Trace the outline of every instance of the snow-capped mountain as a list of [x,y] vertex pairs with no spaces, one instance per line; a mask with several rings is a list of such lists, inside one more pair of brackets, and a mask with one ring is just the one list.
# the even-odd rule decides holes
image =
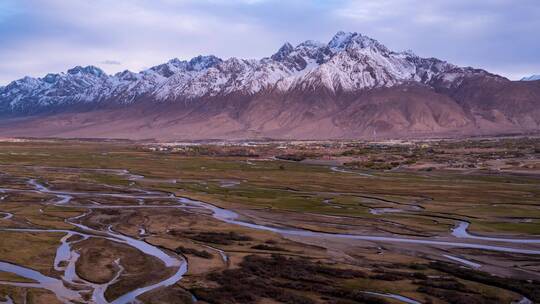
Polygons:
[[524,77],[520,80],[522,81],[533,81],[540,80],[540,75],[530,75],[532,76]]
[[21,111],[36,106],[48,107],[63,104],[94,102],[98,99],[103,90],[103,86],[107,83],[110,77],[101,70],[93,66],[83,67],[78,66],[60,74],[48,74],[42,78],[37,78],[26,77],[15,81],[4,87],[0,93],[0,100],[5,110],[11,110],[15,112]]
[[452,83],[466,72],[471,73],[470,69],[462,69],[443,61],[432,58],[421,58],[410,52],[393,52],[375,40],[357,33],[338,32],[328,44],[311,41],[306,41],[294,47],[287,42],[271,57],[258,60],[246,60],[234,58],[223,60],[214,56],[199,56],[187,61],[173,59],[168,62],[138,73],[126,71],[113,75],[107,75],[97,67],[76,67],[60,74],[49,74],[42,78],[27,77],[13,82],[0,91],[0,104],[3,111],[24,112],[50,107],[83,103],[96,103],[105,102],[130,103],[142,98],[159,101],[193,99],[211,96],[221,96],[234,93],[253,94],[266,90],[275,90],[285,92],[296,89],[304,90],[325,88],[333,92],[340,91],[348,92],[379,87],[388,87],[411,81],[428,84],[436,78]]
[[[530,130],[540,127],[540,89],[534,82],[525,86],[479,69],[460,67],[438,59],[419,57],[411,51],[397,52],[390,50],[376,40],[358,33],[338,32],[327,44],[309,40],[294,46],[287,42],[271,56],[257,60],[232,58],[224,60],[213,56],[199,56],[189,60],[173,59],[165,63],[137,73],[129,71],[108,75],[95,66],[76,67],[64,73],[49,74],[41,78],[25,77],[0,88],[0,115],[7,117],[32,115],[43,116],[66,115],[93,116],[84,120],[85,128],[92,125],[92,120],[104,128],[100,133],[107,137],[113,128],[106,128],[112,124],[127,125],[137,128],[141,125],[148,129],[148,136],[159,137],[153,130],[152,124],[160,125],[158,132],[163,132],[168,128],[177,133],[173,137],[193,137],[190,132],[199,117],[207,123],[197,127],[201,137],[212,136],[218,137],[245,136],[252,134],[282,137],[350,137],[397,132],[439,132],[485,133],[484,129],[511,130]],[[95,111],[117,113],[106,121],[96,122]],[[79,130],[83,128],[70,116],[68,125]],[[117,136],[133,137],[133,130],[127,130]],[[149,114],[156,116],[151,123],[144,121]],[[145,113],[143,118],[134,116],[138,114]],[[61,129],[54,134],[63,134]]]

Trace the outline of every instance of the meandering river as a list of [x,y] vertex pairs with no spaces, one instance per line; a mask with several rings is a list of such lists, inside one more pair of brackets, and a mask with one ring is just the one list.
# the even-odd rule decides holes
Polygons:
[[[187,271],[187,261],[180,256],[165,251],[144,241],[116,232],[109,226],[107,230],[99,231],[81,224],[79,220],[95,209],[104,208],[171,208],[171,206],[141,204],[129,206],[107,205],[72,205],[71,201],[76,196],[101,196],[130,198],[143,202],[149,199],[173,199],[179,204],[172,208],[182,208],[191,212],[210,211],[212,217],[220,221],[253,229],[268,231],[284,235],[379,242],[402,243],[448,247],[468,248],[513,253],[540,255],[540,250],[510,247],[490,243],[539,244],[540,239],[527,239],[484,237],[470,234],[467,230],[469,223],[461,222],[451,233],[456,238],[467,239],[467,242],[433,238],[408,238],[396,236],[364,235],[316,232],[307,230],[282,227],[278,225],[264,225],[255,223],[243,218],[236,212],[199,201],[166,193],[141,190],[140,194],[99,193],[52,190],[32,178],[28,183],[34,190],[8,189],[0,189],[3,193],[29,191],[55,195],[56,199],[51,204],[69,207],[88,208],[88,213],[66,220],[81,231],[50,229],[0,229],[4,231],[43,233],[61,232],[66,234],[60,241],[54,262],[54,269],[64,273],[61,279],[46,276],[34,270],[18,265],[0,262],[0,271],[9,272],[34,281],[36,283],[17,283],[0,281],[0,284],[4,284],[27,287],[35,287],[47,289],[55,293],[59,300],[65,303],[73,303],[82,299],[81,291],[92,292],[92,302],[100,304],[121,304],[134,302],[138,296],[156,289],[177,283]],[[127,245],[158,259],[167,267],[175,269],[174,274],[157,283],[132,290],[110,302],[106,300],[104,294],[108,287],[119,280],[123,271],[120,260],[116,260],[117,274],[110,282],[103,284],[95,284],[78,277],[75,271],[75,264],[80,255],[73,248],[73,244],[89,238],[102,238]],[[133,174],[126,170],[103,169],[90,169],[124,176],[130,180],[143,180],[144,176]],[[418,303],[417,301],[397,295],[372,293],[376,295],[388,297],[407,303]],[[454,256],[446,256],[450,259],[474,267],[478,264]],[[0,220],[8,220],[14,216],[10,213],[1,212],[3,216]],[[220,250],[224,261],[228,260],[226,254]],[[66,286],[76,286],[72,289]]]

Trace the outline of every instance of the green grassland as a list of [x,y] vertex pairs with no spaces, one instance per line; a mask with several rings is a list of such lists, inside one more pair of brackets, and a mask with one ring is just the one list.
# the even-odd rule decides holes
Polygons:
[[[245,208],[268,208],[276,210],[356,217],[386,225],[381,219],[405,225],[420,231],[444,233],[459,219],[471,221],[471,231],[517,234],[540,234],[540,177],[528,175],[495,174],[480,170],[466,174],[454,171],[440,170],[427,172],[399,171],[384,171],[374,172],[372,178],[350,173],[334,172],[327,166],[275,160],[251,160],[241,157],[188,157],[172,153],[149,152],[134,144],[118,143],[68,142],[55,142],[0,143],[0,163],[4,171],[35,178],[40,174],[49,181],[64,181],[121,186],[138,184],[195,198],[204,199],[212,203]],[[152,181],[128,181],[125,176],[92,172],[74,173],[35,170],[30,166],[127,169],[134,174],[143,175]],[[404,212],[375,215],[369,213],[370,208],[405,208]],[[222,187],[223,180],[239,182],[232,187]],[[422,208],[417,211],[406,206],[415,205]],[[161,181],[175,179],[176,183]]]

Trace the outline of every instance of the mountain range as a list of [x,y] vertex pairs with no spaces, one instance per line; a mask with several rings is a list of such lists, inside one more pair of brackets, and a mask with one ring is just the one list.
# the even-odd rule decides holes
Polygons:
[[512,81],[481,69],[458,66],[436,58],[422,58],[411,51],[395,52],[370,37],[356,33],[338,32],[327,44],[308,40],[295,46],[285,43],[274,55],[258,60],[232,58],[224,60],[215,56],[199,56],[187,61],[176,59],[137,73],[129,71],[108,75],[95,66],[75,67],[64,73],[48,74],[41,78],[24,77],[0,88],[0,136],[121,138],[169,140],[265,138],[298,139],[447,137],[536,132],[540,130],[540,81]]

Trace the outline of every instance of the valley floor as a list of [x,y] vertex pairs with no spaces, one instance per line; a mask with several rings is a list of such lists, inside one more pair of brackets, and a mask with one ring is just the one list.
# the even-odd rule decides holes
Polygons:
[[534,303],[540,301],[540,148],[538,139],[522,137],[440,141],[367,143],[363,142],[264,142],[155,144],[117,141],[48,140],[12,140],[0,142],[0,303],[403,303]]

